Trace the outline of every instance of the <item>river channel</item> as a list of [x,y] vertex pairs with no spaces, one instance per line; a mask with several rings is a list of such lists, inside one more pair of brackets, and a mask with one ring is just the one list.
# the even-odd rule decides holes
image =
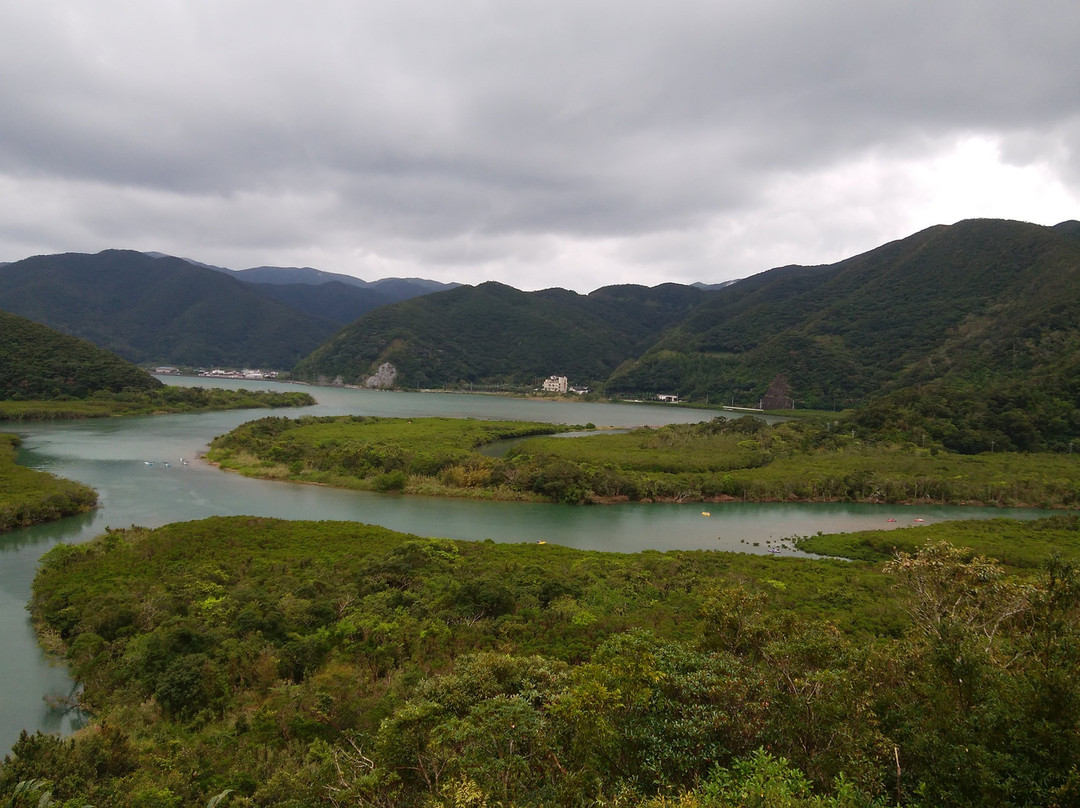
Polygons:
[[[66,733],[78,726],[79,715],[55,706],[71,696],[73,685],[64,668],[50,665],[37,645],[25,608],[39,556],[56,544],[85,542],[110,527],[154,526],[218,515],[254,515],[280,518],[363,521],[418,535],[514,542],[546,541],[584,549],[626,552],[649,550],[698,549],[764,553],[785,538],[815,533],[897,528],[962,518],[1036,518],[1046,511],[931,506],[909,507],[842,504],[625,504],[593,507],[546,504],[482,502],[344,491],[317,486],[254,480],[219,471],[198,459],[211,439],[243,422],[270,414],[265,410],[87,420],[61,423],[0,424],[0,430],[22,436],[19,463],[88,484],[98,491],[101,505],[91,513],[0,535],[0,630],[5,650],[0,656],[0,747],[9,748],[23,729]],[[313,407],[278,414],[348,414],[408,417],[438,416],[525,420],[621,427],[710,420],[717,412],[660,405],[563,402],[484,395],[385,392],[334,388],[310,388],[319,403]],[[173,384],[293,390],[297,387],[280,383],[168,378]],[[786,549],[778,560],[799,553]]]

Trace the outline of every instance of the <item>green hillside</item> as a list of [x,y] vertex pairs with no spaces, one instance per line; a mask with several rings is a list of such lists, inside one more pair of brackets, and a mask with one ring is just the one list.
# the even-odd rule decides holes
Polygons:
[[620,363],[639,354],[657,339],[665,328],[681,320],[708,293],[689,287],[668,284],[650,289],[638,286],[607,287],[586,296],[559,289],[528,293],[492,282],[416,298],[372,311],[339,333],[295,368],[294,377],[313,381],[341,379],[347,383],[360,383],[385,361],[399,369],[398,385],[417,388],[450,387],[466,384],[533,385],[550,374],[566,375],[576,384],[595,384],[606,379]]
[[997,220],[969,220],[950,226],[938,226],[830,266],[779,268],[745,280],[709,295],[674,331],[608,381],[607,390],[626,393],[670,392],[755,406],[775,375],[785,375],[797,407],[830,408],[859,404],[888,391],[933,381],[982,385],[991,380],[1054,377],[1080,346],[1080,236],[1075,221],[1052,227]]
[[[894,391],[935,386],[953,396],[965,388],[986,396],[1009,386],[1045,392],[1080,409],[1080,398],[1070,393],[1080,340],[1080,222],[1066,222],[1053,228],[1003,220],[971,220],[948,226],[937,226],[830,266],[778,268],[711,291],[677,285],[608,287],[584,296],[558,289],[527,293],[494,283],[460,288],[378,309],[365,315],[297,366],[295,375],[306,380],[360,383],[385,361],[396,365],[400,387],[532,385],[553,372],[624,397],[674,392],[687,399],[757,407],[773,380],[783,375],[794,408],[841,409],[861,405]],[[1012,402],[1017,390],[1002,394]]]
[[160,388],[162,384],[140,368],[84,340],[63,334],[48,327],[0,310],[0,400],[40,400],[64,397],[81,398],[99,391],[150,390]]
[[261,293],[303,313],[343,325],[350,323],[369,311],[397,300],[371,288],[355,286],[336,281],[317,284],[296,283],[292,284],[270,283],[251,284]]
[[261,293],[258,288],[218,272],[177,258],[149,256],[135,251],[109,250],[93,255],[75,253],[33,257],[0,267],[0,309],[12,312],[80,337],[138,363],[201,366],[217,365],[288,368],[319,345],[339,326],[334,322],[298,312]]

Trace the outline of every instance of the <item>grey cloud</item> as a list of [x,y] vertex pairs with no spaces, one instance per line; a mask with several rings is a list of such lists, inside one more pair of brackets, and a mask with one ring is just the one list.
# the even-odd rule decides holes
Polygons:
[[[1046,163],[1075,184],[1080,91],[1071,38],[1080,11],[1059,0],[1033,8],[1001,0],[977,3],[703,2],[504,2],[360,4],[329,0],[306,6],[271,1],[132,5],[119,2],[33,4],[17,0],[0,11],[13,43],[0,57],[3,72],[26,78],[0,87],[7,120],[0,132],[0,174],[19,182],[68,181],[115,193],[114,216],[71,208],[90,231],[120,239],[146,225],[166,239],[192,238],[183,252],[201,260],[199,234],[242,255],[245,244],[290,251],[339,250],[343,264],[352,249],[394,251],[387,257],[484,270],[546,260],[545,238],[580,242],[626,238],[622,255],[642,272],[680,272],[671,255],[701,269],[723,258],[692,242],[710,238],[751,255],[753,250],[717,236],[716,223],[769,216],[770,189],[790,175],[808,176],[863,160],[902,161],[934,156],[951,140],[977,134],[1001,139],[1004,159],[1023,165]],[[161,207],[132,223],[134,192],[157,194]],[[648,235],[671,251],[667,258],[639,248]]]

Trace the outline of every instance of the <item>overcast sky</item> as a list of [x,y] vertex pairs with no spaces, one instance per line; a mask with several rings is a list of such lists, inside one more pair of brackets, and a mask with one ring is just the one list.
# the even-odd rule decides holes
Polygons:
[[525,290],[560,286],[585,292],[611,283],[719,282],[791,263],[830,263],[935,224],[976,217],[1019,219],[1046,225],[1080,217],[1080,5],[1071,0],[750,1],[432,0],[249,0],[0,0],[0,261],[36,254],[121,248],[162,251],[236,269],[259,265],[306,266],[363,277],[414,276],[468,283],[497,280]]

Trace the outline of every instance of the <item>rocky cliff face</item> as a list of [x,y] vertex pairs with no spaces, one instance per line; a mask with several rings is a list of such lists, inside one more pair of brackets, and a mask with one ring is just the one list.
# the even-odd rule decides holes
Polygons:
[[396,367],[390,363],[384,363],[378,367],[375,374],[366,378],[364,382],[364,388],[384,389],[393,387],[398,374]]

